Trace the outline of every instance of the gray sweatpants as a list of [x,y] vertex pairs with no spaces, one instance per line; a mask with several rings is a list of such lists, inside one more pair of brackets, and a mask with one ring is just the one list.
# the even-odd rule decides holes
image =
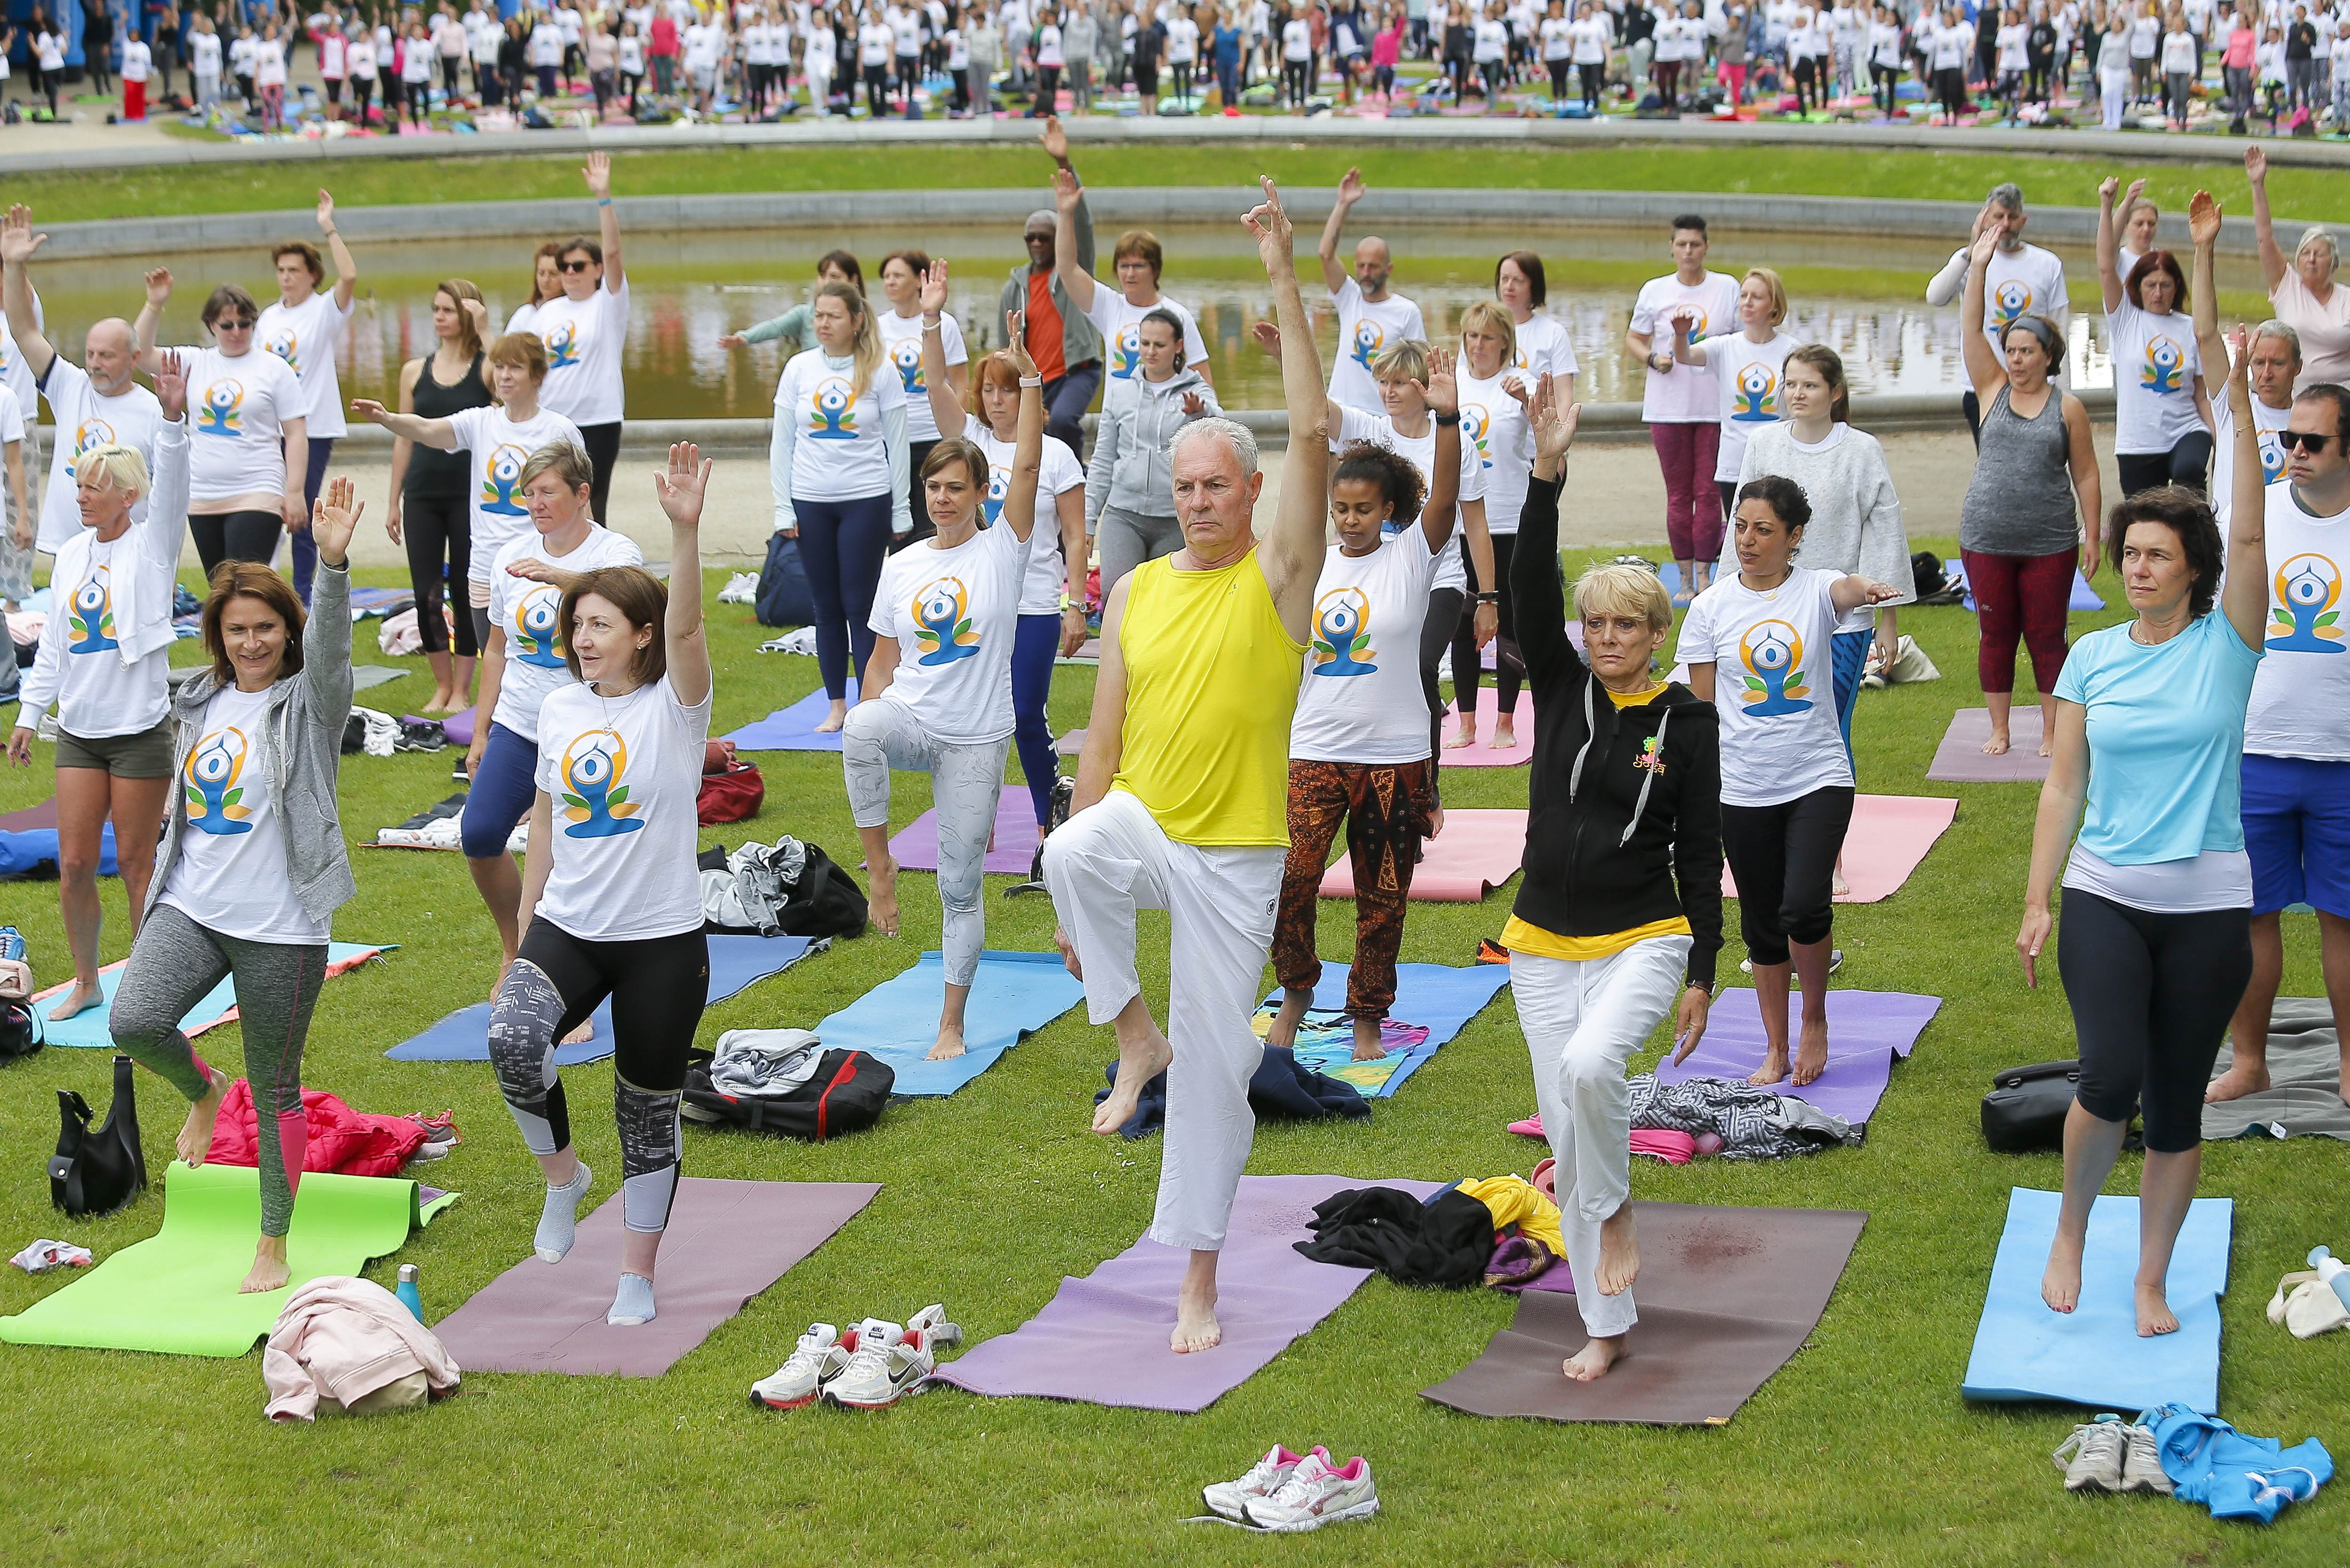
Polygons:
[[931,774],[938,835],[938,877],[942,910],[942,945],[946,983],[968,986],[974,977],[984,942],[983,868],[1013,737],[977,744],[947,743],[932,739],[907,704],[887,691],[851,709],[841,732],[844,775],[854,824],[860,828],[888,826],[891,768]]
[[327,944],[265,944],[209,930],[172,905],[153,906],[134,941],[111,1012],[110,1024],[115,1046],[172,1084],[192,1104],[209,1088],[210,1072],[178,1026],[182,1016],[225,976],[233,975],[244,1040],[244,1064],[257,1120],[261,1232],[273,1238],[286,1235],[307,1148],[307,1123],[300,1100],[303,1046],[329,955]]
[[1118,580],[1144,562],[1170,555],[1182,547],[1184,538],[1177,517],[1138,514],[1105,504],[1095,525],[1100,565],[1100,588],[1104,602]]

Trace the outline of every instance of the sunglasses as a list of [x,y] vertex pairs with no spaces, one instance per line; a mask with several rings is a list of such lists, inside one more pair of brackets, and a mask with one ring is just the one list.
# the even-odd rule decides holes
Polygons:
[[238,317],[224,317],[214,323],[215,330],[242,331],[251,330],[256,324],[255,319]]
[[2287,452],[2299,449],[2313,453],[2322,453],[2330,441],[2336,440],[2335,436],[2319,432],[2289,431],[2277,431],[2278,441]]
[[584,259],[573,260],[567,259],[558,262],[559,270],[566,274],[585,273],[595,264]]

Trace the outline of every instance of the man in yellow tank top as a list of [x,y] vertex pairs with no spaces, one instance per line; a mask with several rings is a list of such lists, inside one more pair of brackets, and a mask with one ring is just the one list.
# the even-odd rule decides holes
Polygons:
[[[1286,853],[1287,744],[1315,590],[1324,555],[1327,446],[1321,368],[1294,270],[1291,225],[1270,179],[1262,181],[1265,201],[1246,215],[1274,291],[1290,432],[1277,518],[1260,548],[1253,515],[1263,484],[1253,437],[1238,422],[1216,418],[1185,425],[1171,452],[1173,501],[1186,544],[1177,554],[1135,569],[1113,589],[1105,608],[1097,691],[1070,819],[1047,840],[1043,861],[1071,971],[1085,982],[1091,1022],[1115,1024],[1119,1057],[1113,1089],[1092,1120],[1095,1131],[1110,1135],[1132,1116],[1145,1083],[1165,1072],[1167,1087],[1161,1177],[1150,1238],[1191,1252],[1170,1344],[1179,1353],[1216,1345],[1216,1265],[1254,1127],[1246,1088],[1263,1054],[1250,1019],[1261,992]],[[1162,1033],[1141,994],[1137,971],[1136,910],[1167,909],[1171,927],[1168,1027]]]

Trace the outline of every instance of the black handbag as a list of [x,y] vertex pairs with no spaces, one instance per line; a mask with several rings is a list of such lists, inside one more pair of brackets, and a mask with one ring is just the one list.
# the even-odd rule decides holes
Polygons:
[[62,1130],[48,1168],[54,1206],[75,1218],[109,1214],[128,1203],[148,1184],[137,1121],[132,1058],[119,1054],[114,1057],[114,1095],[108,1115],[100,1126],[91,1128],[92,1113],[78,1091],[58,1090]]
[[754,615],[761,625],[771,627],[795,627],[813,624],[816,615],[797,539],[777,532],[772,534],[754,599]]
[[1985,1141],[1994,1152],[2017,1153],[2060,1149],[2064,1121],[2076,1095],[2080,1064],[2076,1059],[2039,1064],[2003,1070],[1995,1075],[1991,1091],[1984,1096],[1980,1111]]

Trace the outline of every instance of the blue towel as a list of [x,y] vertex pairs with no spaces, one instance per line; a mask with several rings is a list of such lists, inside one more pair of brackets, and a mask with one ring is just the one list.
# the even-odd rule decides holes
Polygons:
[[2178,1501],[2207,1505],[2214,1519],[2241,1518],[2270,1524],[2289,1503],[2306,1501],[2334,1473],[2330,1453],[2315,1438],[2286,1449],[2278,1439],[2246,1437],[2226,1423],[2174,1403],[2143,1412],[2138,1423],[2154,1429],[2160,1462]]
[[[1343,1080],[1368,1097],[1391,1097],[1418,1067],[1452,1038],[1509,983],[1509,967],[1503,963],[1457,967],[1423,963],[1398,964],[1397,993],[1388,1013],[1388,1029],[1414,1026],[1427,1030],[1426,1038],[1374,1062],[1353,1062],[1351,1023],[1339,1012],[1350,974],[1349,965],[1326,962],[1315,990],[1315,1002],[1334,1004],[1331,1010],[1310,1012],[1297,1037],[1295,1054],[1301,1067]],[[1275,989],[1263,1006],[1278,1009],[1284,992]]]
[[1084,992],[1058,954],[987,950],[983,951],[967,1005],[964,1056],[939,1062],[924,1059],[936,1042],[944,988],[943,956],[936,950],[923,953],[917,963],[816,1024],[815,1031],[827,1048],[862,1049],[888,1064],[896,1074],[895,1096],[951,1096],[992,1065],[1020,1039],[1041,1029],[1082,1001]]
[[[36,1004],[44,1040],[49,1045],[70,1048],[113,1049],[110,1029],[110,1009],[128,961],[102,969],[99,981],[106,1005],[85,1011],[66,1021],[48,1021],[46,1011],[62,997]],[[183,1015],[180,1027],[192,1033],[220,1020],[235,1003],[234,977],[224,979]],[[344,942],[329,942],[329,964],[344,962],[370,951],[390,952],[397,946]]]
[[[841,749],[839,732],[818,734],[814,728],[829,715],[829,699],[820,688],[787,707],[721,737],[734,743],[739,751],[808,751],[838,753]],[[852,710],[859,701],[858,684],[851,681],[847,693],[847,704]]]
[[[794,936],[727,935],[708,937],[710,960],[709,1004],[727,999],[760,980],[780,972],[829,944],[829,940]],[[454,1012],[423,1033],[383,1053],[396,1061],[488,1061],[486,1035],[492,1003],[485,1001]],[[594,1035],[588,1042],[556,1047],[556,1061],[558,1067],[593,1062],[610,1056],[614,1050],[614,1028],[608,999],[593,1012]]]
[[[58,831],[53,827],[12,831],[0,829],[0,877],[19,877],[32,872],[42,861],[50,862],[53,868],[59,857]],[[102,826],[99,875],[105,876],[118,875],[113,828],[110,821]]]

